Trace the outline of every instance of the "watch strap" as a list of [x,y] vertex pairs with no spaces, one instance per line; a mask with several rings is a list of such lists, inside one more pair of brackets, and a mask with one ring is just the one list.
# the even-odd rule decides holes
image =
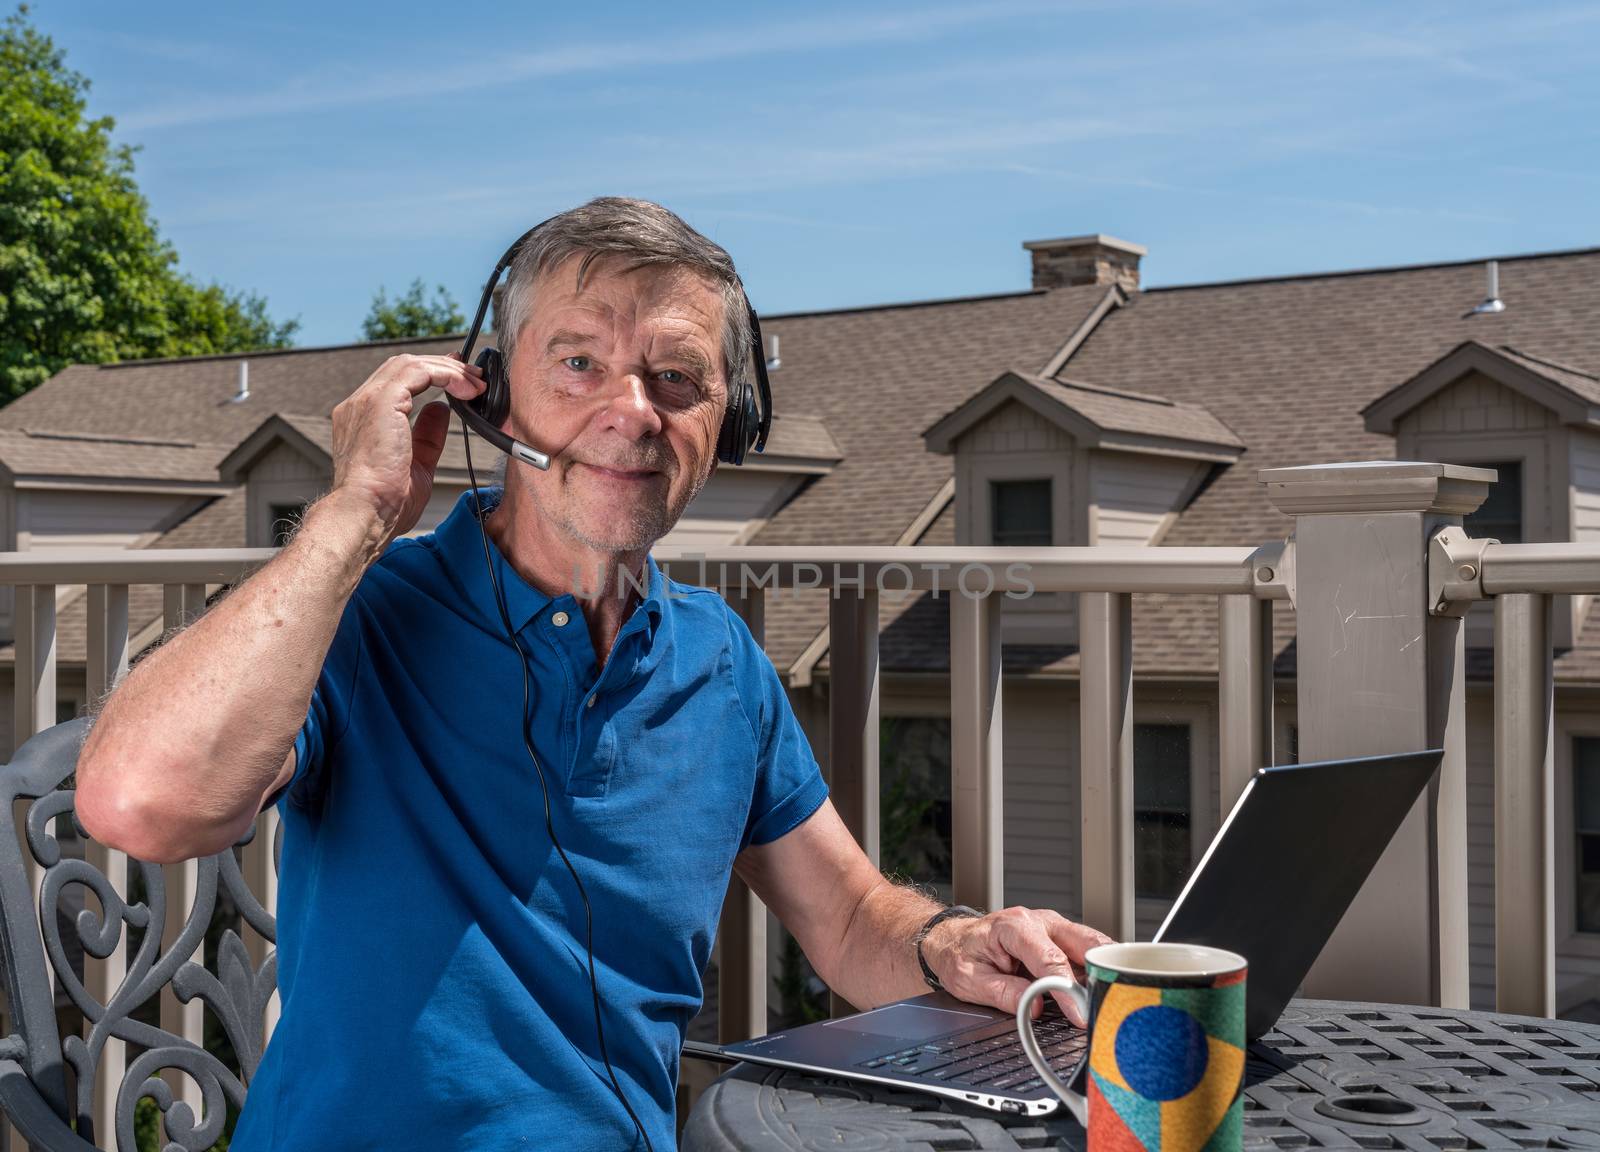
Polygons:
[[934,927],[946,920],[954,918],[981,918],[986,914],[967,905],[955,905],[941,910],[926,921],[914,936],[914,941],[917,957],[927,984],[935,991],[945,991],[944,987],[927,962],[922,945]]

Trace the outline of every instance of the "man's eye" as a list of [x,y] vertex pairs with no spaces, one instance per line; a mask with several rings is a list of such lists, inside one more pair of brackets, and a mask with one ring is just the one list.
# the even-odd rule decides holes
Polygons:
[[563,359],[563,363],[572,370],[581,372],[586,371],[590,368],[591,362],[589,358],[585,356],[570,356]]
[[668,369],[659,374],[663,382],[670,384],[678,384],[686,382],[687,378],[682,371]]

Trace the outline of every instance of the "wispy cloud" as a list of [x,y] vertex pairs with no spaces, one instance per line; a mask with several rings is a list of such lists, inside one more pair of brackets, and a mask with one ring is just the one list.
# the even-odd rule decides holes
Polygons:
[[[416,53],[414,63],[402,68],[378,67],[353,75],[346,69],[302,74],[272,89],[221,96],[207,92],[135,110],[122,118],[123,129],[139,131],[258,118],[483,90],[523,81],[622,71],[644,65],[679,66],[802,54],[824,50],[933,39],[978,24],[991,25],[1027,16],[1064,10],[1059,0],[1008,0],[1002,3],[946,6],[842,19],[809,19],[723,30],[702,30],[688,36],[595,44],[570,44],[532,52],[505,53],[457,65],[442,65],[434,49]],[[1084,2],[1076,7],[1111,6]]]
[[1369,216],[1424,217],[1478,223],[1515,224],[1514,218],[1439,206],[1421,206],[1335,197],[1276,193],[1258,193],[1238,188],[1223,188],[1174,183],[1137,177],[1109,177],[1093,173],[1055,170],[1026,165],[1007,165],[1007,170],[1034,177],[1058,181],[1134,188],[1185,195],[1225,198],[1235,201],[1300,206]]

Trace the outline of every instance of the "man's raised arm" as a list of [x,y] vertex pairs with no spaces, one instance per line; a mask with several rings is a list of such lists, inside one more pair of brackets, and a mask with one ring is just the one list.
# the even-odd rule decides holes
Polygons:
[[478,369],[443,356],[392,357],[333,412],[334,483],[330,492],[307,510],[300,529],[280,553],[211,609],[143,659],[108,697],[86,740],[77,765],[77,813],[91,837],[145,861],[165,862],[212,854],[234,843],[253,822],[265,798],[293,777],[295,739],[344,609],[362,575],[391,539],[410,530],[421,516],[449,425],[449,408],[440,401],[424,407],[412,428],[409,418],[416,395],[436,385],[466,400],[483,390]]

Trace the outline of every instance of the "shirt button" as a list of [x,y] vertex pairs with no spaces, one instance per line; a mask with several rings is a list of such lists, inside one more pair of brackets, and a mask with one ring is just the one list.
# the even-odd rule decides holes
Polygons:
[[587,699],[585,707],[588,708],[593,708],[596,701],[596,695],[592,695]]
[[569,620],[569,615],[564,611],[558,611],[552,615],[552,622],[555,626],[560,627],[565,626]]

